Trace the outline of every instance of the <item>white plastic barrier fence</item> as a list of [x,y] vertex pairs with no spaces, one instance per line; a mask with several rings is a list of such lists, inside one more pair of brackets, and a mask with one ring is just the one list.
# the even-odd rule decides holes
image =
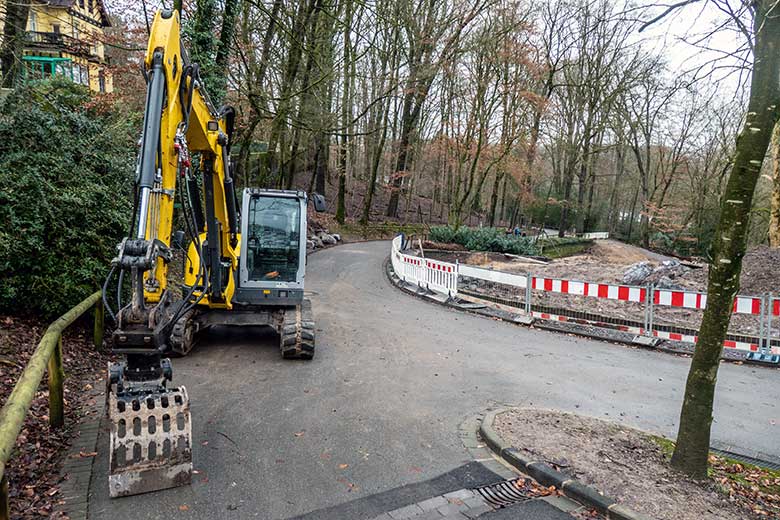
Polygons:
[[463,264],[457,264],[459,274],[463,276],[485,280],[493,282],[522,288],[526,288],[528,284],[526,275],[520,275],[476,267]]
[[595,239],[599,240],[604,239],[608,239],[609,237],[609,232],[591,232],[589,233],[584,233],[583,232],[582,237],[588,239]]
[[422,288],[437,292],[453,298],[457,293],[458,271],[458,265],[404,254],[400,252],[402,245],[402,236],[394,238],[391,256],[394,270],[397,275],[407,283],[415,284]]
[[[578,321],[570,317],[531,310],[532,290],[616,300],[646,304],[644,327],[619,326],[615,329],[682,342],[696,343],[699,338],[695,335],[656,330],[653,322],[654,306],[665,306],[702,310],[706,307],[707,293],[658,289],[650,286],[644,287],[586,282],[503,272],[463,264],[442,262],[402,253],[403,237],[398,235],[392,242],[391,260],[395,274],[408,283],[451,297],[458,295],[458,276],[463,276],[526,289],[526,311],[536,317],[560,321]],[[758,342],[728,340],[723,343],[725,348],[776,355],[780,354],[780,348],[777,344],[777,337],[773,340],[773,317],[780,317],[780,297],[765,296],[761,297],[737,296],[734,301],[733,313],[759,316],[761,321]],[[780,319],[775,327],[780,329]]]

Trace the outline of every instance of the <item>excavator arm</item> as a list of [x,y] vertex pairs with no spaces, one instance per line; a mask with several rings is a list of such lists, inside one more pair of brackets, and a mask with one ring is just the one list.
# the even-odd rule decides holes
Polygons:
[[[203,247],[203,263],[209,278],[202,283],[207,289],[204,297],[229,307],[231,293],[230,280],[223,277],[220,265],[229,261],[231,270],[236,268],[237,218],[234,189],[229,170],[229,140],[233,124],[233,111],[229,107],[217,112],[212,105],[201,83],[197,64],[190,63],[185,50],[181,46],[178,12],[160,11],[155,17],[144,64],[148,80],[146,109],[139,165],[139,207],[136,239],[152,243],[159,240],[166,248],[171,244],[174,200],[178,178],[186,182],[188,205],[194,210],[184,222],[193,227],[191,237],[199,242],[199,235],[205,231],[207,238]],[[143,295],[145,303],[155,303],[161,300],[166,289],[167,262],[164,256],[158,256],[154,267],[145,277]],[[192,153],[199,153],[203,185],[200,191],[191,169],[190,158]],[[205,217],[202,211],[200,196],[202,190],[205,200]]]
[[[107,396],[112,427],[109,483],[111,496],[129,495],[189,483],[192,469],[189,403],[185,389],[167,386],[172,379],[172,366],[164,355],[171,350],[171,337],[177,323],[198,305],[230,309],[234,289],[234,273],[238,267],[239,249],[238,218],[235,193],[229,167],[229,151],[234,115],[232,108],[214,109],[200,79],[198,64],[191,63],[181,43],[179,14],[175,11],[158,11],[153,22],[143,68],[147,86],[143,130],[136,174],[135,205],[128,235],[120,244],[104,287],[104,304],[117,325],[112,337],[113,351],[124,356],[124,361],[109,365]],[[193,284],[184,288],[182,298],[175,301],[167,285],[167,269],[172,257],[174,206],[177,199],[182,209],[182,219],[191,243],[188,266]],[[122,302],[126,292],[129,278],[129,301]],[[191,162],[194,156],[200,157],[197,167]],[[182,243],[180,231],[175,242]]]

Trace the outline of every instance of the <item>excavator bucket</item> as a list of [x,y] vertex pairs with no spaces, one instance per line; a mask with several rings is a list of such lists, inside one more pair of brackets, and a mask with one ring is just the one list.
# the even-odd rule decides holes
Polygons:
[[111,421],[109,487],[111,497],[127,496],[190,484],[192,471],[191,421],[188,396],[185,387],[140,396],[109,394],[109,417]]

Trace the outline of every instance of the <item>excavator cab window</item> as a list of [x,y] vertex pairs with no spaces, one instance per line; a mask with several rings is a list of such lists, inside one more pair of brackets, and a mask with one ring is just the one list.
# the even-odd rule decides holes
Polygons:
[[299,266],[300,206],[297,198],[261,196],[254,196],[249,202],[247,253],[247,268],[250,281],[266,281],[295,282]]

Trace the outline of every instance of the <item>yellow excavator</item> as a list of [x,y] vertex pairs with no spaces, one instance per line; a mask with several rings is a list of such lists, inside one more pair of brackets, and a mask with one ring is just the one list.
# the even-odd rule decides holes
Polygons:
[[[215,110],[202,84],[197,63],[191,62],[181,42],[179,13],[162,9],[155,15],[143,68],[147,89],[141,144],[137,165],[133,216],[127,236],[121,243],[103,288],[104,305],[117,324],[112,337],[112,351],[125,359],[109,365],[107,381],[108,414],[111,422],[109,487],[112,498],[188,484],[193,473],[190,404],[185,387],[168,386],[174,376],[169,355],[188,355],[202,331],[213,325],[270,326],[278,330],[280,352],[284,358],[310,359],[314,356],[315,332],[310,300],[304,298],[308,196],[305,192],[245,188],[239,203],[230,166],[230,150],[235,114],[231,106]],[[167,282],[167,271],[175,249],[189,242],[184,263],[184,279],[180,297],[175,297]],[[175,203],[181,208],[180,220],[184,229],[173,232]],[[310,199],[318,212],[324,210],[323,198],[315,193]]]

